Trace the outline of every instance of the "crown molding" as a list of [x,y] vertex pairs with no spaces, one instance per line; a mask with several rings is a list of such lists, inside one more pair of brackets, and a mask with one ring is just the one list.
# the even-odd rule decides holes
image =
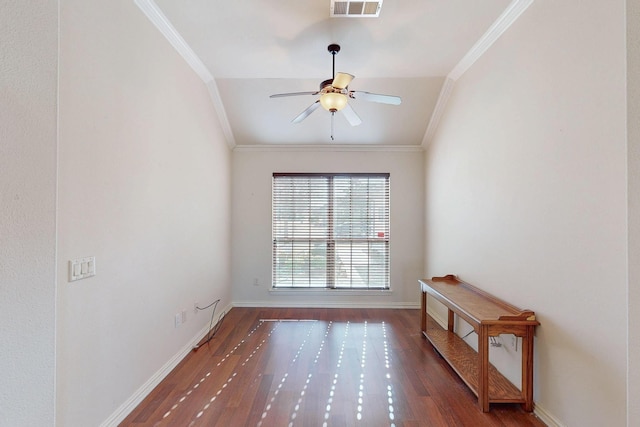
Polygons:
[[421,146],[425,148],[427,147],[429,143],[433,138],[439,125],[442,116],[454,86],[455,82],[452,78],[447,77],[444,82],[432,114],[424,137]]
[[296,151],[301,152],[423,152],[422,146],[416,145],[333,145],[329,144],[325,145],[298,145],[288,144],[268,145],[236,145],[233,151],[242,152],[292,152]]
[[226,114],[226,110],[223,103],[219,93],[217,85],[214,79],[206,83],[207,88],[212,102],[216,111],[226,140],[230,148],[233,149],[236,147],[236,143],[228,118]]
[[421,146],[407,146],[403,149],[395,146],[340,146],[334,145],[326,146],[315,145],[311,146],[277,145],[266,147],[256,145],[239,147],[236,143],[229,121],[214,78],[204,64],[177,31],[158,7],[153,0],[133,0],[136,4],[196,73],[206,85],[227,142],[230,148],[239,151],[415,151],[420,151],[427,147],[436,133],[438,126],[456,82],[495,42],[521,15],[535,0],[513,0],[485,33],[447,75],[425,133]]
[[491,26],[449,73],[446,78],[437,101],[422,142],[422,147],[426,148],[432,140],[437,130],[438,126],[456,82],[497,40],[521,15],[535,0],[513,0],[504,11]]
[[153,0],[135,0],[135,3],[160,32],[162,33],[169,42],[201,79],[205,84],[213,80],[213,77],[207,68],[174,27]]
[[469,51],[451,71],[447,77],[455,81],[461,77],[496,41],[519,17],[535,0],[513,0],[485,33],[474,45]]
[[153,0],[134,0],[135,3],[150,21],[155,26],[206,85],[213,105],[216,112],[228,145],[232,150],[235,146],[235,140],[221,99],[213,76],[204,64],[162,12]]

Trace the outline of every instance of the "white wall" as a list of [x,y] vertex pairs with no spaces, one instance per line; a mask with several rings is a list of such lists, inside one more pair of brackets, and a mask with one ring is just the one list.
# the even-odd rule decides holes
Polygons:
[[0,426],[51,426],[54,420],[55,310],[55,225],[57,117],[57,1],[29,1],[10,0],[3,2],[0,15],[0,275],[0,373]]
[[[60,35],[60,99],[58,273],[57,423],[61,426],[96,426],[118,413],[144,384],[187,346],[208,325],[210,312],[192,313],[195,301],[203,305],[221,297],[220,309],[230,304],[230,154],[205,85],[131,0],[103,1],[63,0],[61,10]],[[79,281],[68,283],[68,260],[87,256],[96,256],[97,276]],[[179,328],[174,328],[174,314],[187,310],[187,322]]]
[[638,119],[640,115],[640,0],[627,0],[627,95],[628,107],[627,116],[628,138],[628,186],[629,208],[628,216],[629,224],[629,291],[628,295],[629,317],[629,330],[628,334],[629,344],[628,352],[629,356],[628,393],[627,399],[628,405],[628,418],[627,425],[632,426],[640,417],[640,123]]
[[[236,149],[233,154],[232,227],[232,268],[234,305],[261,306],[310,306],[330,307],[351,306],[374,307],[415,307],[419,302],[417,279],[421,277],[423,269],[423,247],[422,243],[424,210],[423,155],[416,151],[278,151],[242,150]],[[308,291],[270,293],[271,283],[272,243],[271,226],[271,185],[273,172],[390,172],[391,225],[390,232],[391,257],[390,261],[392,293],[373,296],[354,295],[343,291],[313,293],[311,297]],[[254,279],[258,279],[258,286],[254,286]]]
[[452,273],[520,307],[534,309],[542,325],[537,330],[535,354],[535,398],[537,409],[548,421],[567,426],[625,426],[627,330],[626,166],[625,27],[624,1],[562,1],[537,0],[457,83],[438,131],[426,154],[426,270],[428,276]]

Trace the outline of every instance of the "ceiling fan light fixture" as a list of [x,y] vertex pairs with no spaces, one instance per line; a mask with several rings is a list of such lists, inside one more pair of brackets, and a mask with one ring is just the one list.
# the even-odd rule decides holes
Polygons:
[[348,99],[345,94],[333,92],[322,94],[320,98],[320,103],[325,110],[332,112],[341,111],[347,104]]

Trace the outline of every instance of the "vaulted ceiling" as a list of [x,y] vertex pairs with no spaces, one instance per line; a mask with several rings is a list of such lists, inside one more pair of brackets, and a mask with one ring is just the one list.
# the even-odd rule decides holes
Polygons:
[[[420,146],[432,134],[452,82],[513,22],[532,0],[384,0],[378,17],[330,17],[331,0],[239,0],[229,1],[207,0],[135,0],[138,5],[173,44],[207,84],[231,146],[294,145],[311,145]],[[290,123],[294,118],[318,99],[318,94],[270,99],[271,94],[294,92],[318,91],[320,82],[332,78],[332,56],[326,47],[334,42],[342,47],[335,59],[337,72],[345,72],[357,76],[349,85],[350,90],[396,95],[402,98],[402,103],[397,106],[352,99],[348,102],[362,120],[360,125],[351,127],[340,111],[335,115],[332,130],[330,112],[319,108],[299,124]]]

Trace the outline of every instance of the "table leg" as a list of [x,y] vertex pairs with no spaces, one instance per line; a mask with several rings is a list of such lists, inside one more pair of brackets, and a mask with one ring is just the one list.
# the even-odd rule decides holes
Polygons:
[[448,309],[448,331],[453,333],[454,331],[455,323],[455,312],[450,309]]
[[524,405],[524,410],[528,412],[533,411],[533,352],[534,344],[533,346],[534,326],[526,326],[526,333],[522,340],[522,391],[525,402]]
[[485,326],[480,326],[478,337],[478,376],[479,374],[478,383],[478,402],[480,409],[484,412],[489,412],[489,381],[488,377],[489,373],[489,347],[488,342],[489,338],[488,333],[488,328]]
[[425,292],[421,292],[421,330],[423,333],[426,332],[427,308],[426,304],[427,300],[427,293]]

